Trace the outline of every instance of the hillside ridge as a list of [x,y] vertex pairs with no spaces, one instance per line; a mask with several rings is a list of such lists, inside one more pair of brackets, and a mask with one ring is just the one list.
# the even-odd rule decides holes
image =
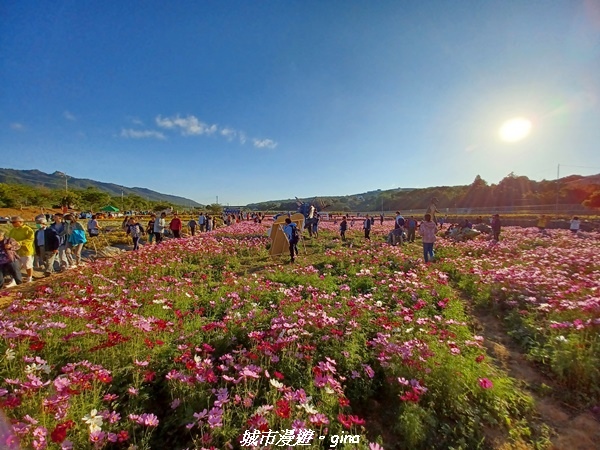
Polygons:
[[36,169],[23,170],[4,168],[0,168],[0,183],[5,183],[22,184],[32,186],[41,186],[53,189],[61,188],[67,186],[76,189],[84,189],[92,187],[110,194],[114,196],[135,194],[147,200],[154,201],[159,201],[172,203],[177,205],[199,207],[203,205],[184,197],[168,194],[160,193],[147,188],[135,187],[127,187],[111,183],[104,182],[83,178],[78,178],[66,175],[58,171],[49,174]]

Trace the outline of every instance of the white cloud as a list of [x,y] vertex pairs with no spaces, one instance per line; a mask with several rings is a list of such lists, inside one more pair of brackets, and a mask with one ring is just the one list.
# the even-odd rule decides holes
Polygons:
[[178,116],[169,118],[170,117],[164,118],[160,115],[156,117],[156,122],[159,127],[169,129],[180,129],[181,133],[186,136],[191,135],[201,135],[205,134],[210,135],[217,131],[217,125],[208,125],[200,121],[194,116],[190,115],[186,117],[182,117]]
[[140,119],[137,117],[128,117],[128,120],[133,124],[139,126],[143,126],[144,124],[144,122]]
[[277,144],[278,143],[270,139],[255,139],[257,138],[253,139],[253,143],[254,147],[259,148],[267,148],[272,149],[276,148]]
[[152,130],[140,130],[126,129],[122,129],[120,136],[124,138],[141,139],[149,138],[153,138],[162,140],[166,139],[165,135],[161,132]]
[[70,121],[76,121],[76,117],[71,113],[68,111],[64,111],[63,116],[66,119]]
[[225,128],[221,129],[220,134],[225,137],[228,141],[232,141],[236,136],[237,134],[236,130],[226,127],[228,128]]
[[[216,124],[210,125],[203,122],[193,115],[183,117],[179,115],[167,117],[159,115],[154,119],[157,126],[163,129],[181,133],[184,136],[205,135],[209,136],[215,134],[231,142],[237,139],[243,146],[249,139],[246,133],[228,126],[220,128]],[[251,140],[255,148],[266,148],[273,149],[277,147],[278,143],[271,139],[263,139],[253,138]]]
[[14,122],[16,123],[10,123],[10,128],[16,131],[23,131],[25,130],[25,126],[23,124]]

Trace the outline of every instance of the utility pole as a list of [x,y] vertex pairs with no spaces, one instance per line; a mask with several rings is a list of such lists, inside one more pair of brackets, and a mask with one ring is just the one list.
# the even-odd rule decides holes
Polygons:
[[124,198],[123,187],[121,190],[122,209],[123,212],[124,209]]
[[68,193],[68,180],[67,182],[68,177],[66,173],[57,171],[57,174],[64,177],[65,179],[65,193]]
[[555,212],[555,216],[558,216],[558,212],[559,192],[559,188],[560,168],[560,164],[558,164],[557,169],[556,189],[556,197]]

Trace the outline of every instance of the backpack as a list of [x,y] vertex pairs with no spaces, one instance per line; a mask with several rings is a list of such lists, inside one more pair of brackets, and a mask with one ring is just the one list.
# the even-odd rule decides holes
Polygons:
[[297,226],[292,226],[292,236],[290,240],[290,243],[295,244],[299,242],[300,238],[300,231]]

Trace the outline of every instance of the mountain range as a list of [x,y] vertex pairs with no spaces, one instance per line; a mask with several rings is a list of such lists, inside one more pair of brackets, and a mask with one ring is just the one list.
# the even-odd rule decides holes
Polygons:
[[75,189],[84,189],[91,187],[108,193],[113,196],[127,195],[134,194],[151,201],[168,202],[177,205],[189,207],[201,207],[202,205],[190,199],[173,195],[163,194],[146,188],[134,187],[126,187],[112,183],[108,183],[87,179],[76,178],[57,171],[51,174],[46,173],[38,170],[21,170],[0,168],[0,183],[15,184],[21,184],[40,187],[41,186],[53,189],[58,189],[64,187]]
[[[457,186],[442,186],[410,189],[402,188],[387,190],[376,190],[358,194],[339,196],[320,196],[316,198],[273,200],[255,203],[240,207],[246,209],[268,211],[295,210],[300,201],[309,201],[317,204],[320,209],[327,209],[335,211],[371,211],[405,209],[424,209],[433,198],[437,198],[440,205],[447,207],[489,207],[500,206],[525,207],[538,205],[579,204],[596,208],[600,206],[600,174],[589,176],[573,175],[555,180],[536,181],[511,173],[497,184],[489,184],[477,176],[471,185]],[[199,203],[184,197],[164,194],[145,188],[124,186],[87,179],[74,178],[57,171],[51,174],[35,170],[0,169],[0,183],[25,185],[55,189],[87,189],[89,186],[114,196],[127,195],[137,195],[147,200],[162,202],[188,207],[203,207]]]

